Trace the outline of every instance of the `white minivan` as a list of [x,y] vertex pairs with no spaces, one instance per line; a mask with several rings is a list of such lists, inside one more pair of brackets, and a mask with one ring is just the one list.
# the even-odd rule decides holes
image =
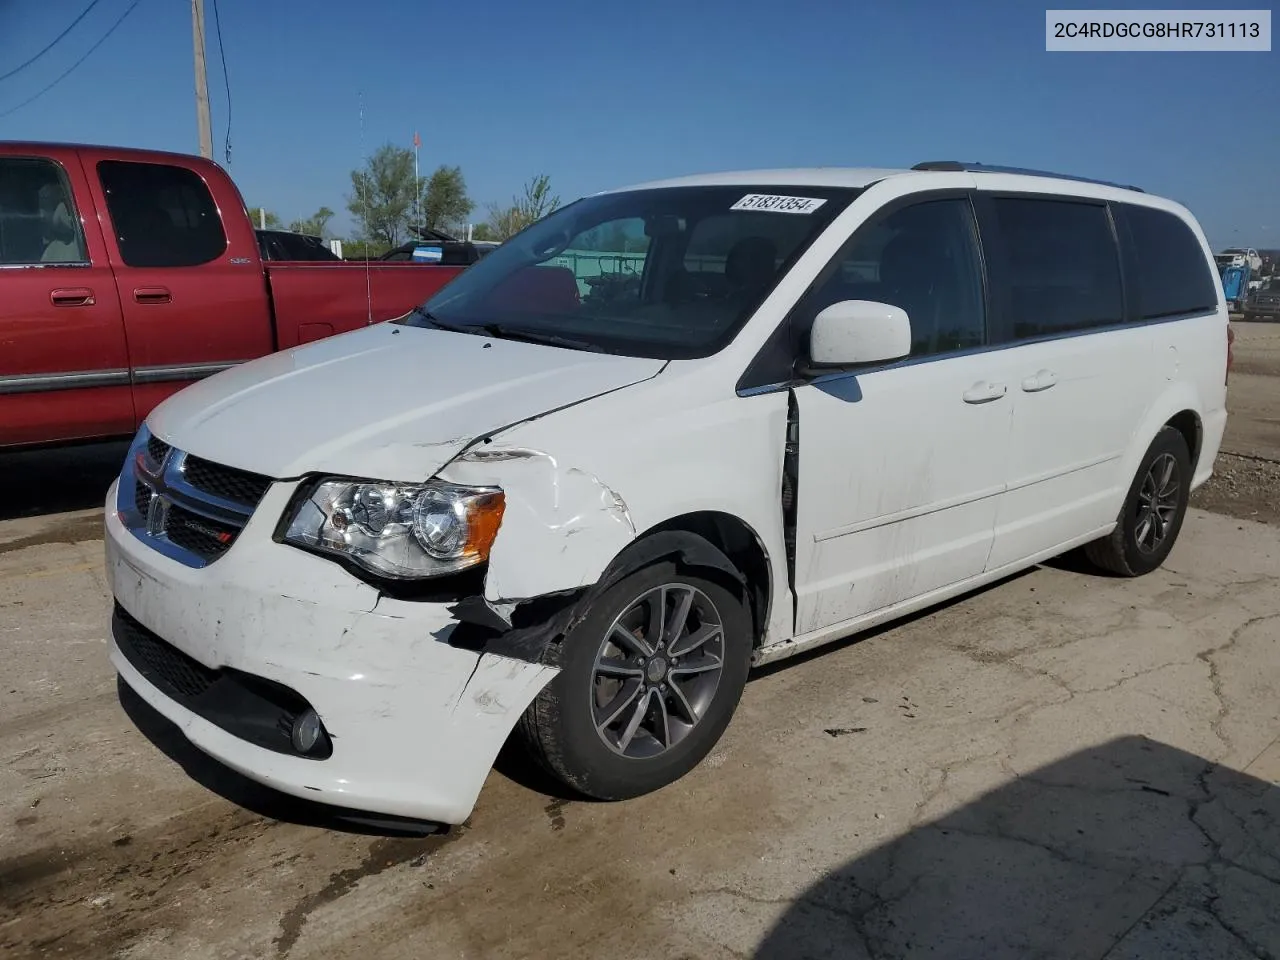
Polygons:
[[123,681],[214,759],[278,790],[352,811],[459,824],[468,817],[499,750],[512,734],[546,768],[584,796],[618,800],[662,788],[695,767],[726,731],[750,669],[942,601],[1077,547],[1113,575],[1140,576],[1161,565],[1177,538],[1191,491],[1208,479],[1224,431],[1230,329],[1210,247],[1187,209],[1134,188],[1022,170],[937,161],[906,170],[828,169],[734,172],[653,183],[582,198],[518,233],[406,317],[246,363],[183,390],[148,417],[106,502],[106,551],[115,604],[111,658]]

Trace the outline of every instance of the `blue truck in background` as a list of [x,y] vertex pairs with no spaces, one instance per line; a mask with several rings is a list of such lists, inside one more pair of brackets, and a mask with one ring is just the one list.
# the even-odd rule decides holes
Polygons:
[[1229,310],[1233,312],[1241,312],[1250,291],[1251,269],[1249,263],[1243,265],[1220,267],[1220,272],[1224,294]]

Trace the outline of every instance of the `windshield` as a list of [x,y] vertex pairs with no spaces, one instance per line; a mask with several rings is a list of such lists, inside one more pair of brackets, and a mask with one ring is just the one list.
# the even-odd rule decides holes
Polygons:
[[557,211],[513,237],[457,277],[402,322],[414,326],[443,326],[520,339],[542,339],[580,348],[662,359],[708,356],[727,344],[801,253],[857,194],[857,190],[814,187],[699,186],[638,190],[585,198]]

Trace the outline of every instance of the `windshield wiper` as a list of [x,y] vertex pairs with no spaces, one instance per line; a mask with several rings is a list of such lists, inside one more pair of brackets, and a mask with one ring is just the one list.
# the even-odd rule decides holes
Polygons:
[[543,344],[593,352],[604,352],[602,347],[591,342],[547,332],[495,323],[477,324],[477,328],[496,338]]
[[443,321],[420,306],[413,308],[412,314],[419,317],[432,327],[454,332],[471,333],[477,330],[476,325],[464,324],[453,324]]
[[547,332],[497,323],[451,323],[440,319],[421,307],[415,307],[412,312],[432,327],[452,332],[471,334],[487,335],[493,338],[536,343],[592,352],[604,352],[603,348],[591,342]]

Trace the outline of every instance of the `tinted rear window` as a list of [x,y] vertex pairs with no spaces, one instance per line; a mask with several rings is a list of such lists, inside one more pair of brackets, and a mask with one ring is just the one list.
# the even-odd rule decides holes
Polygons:
[[214,260],[226,251],[227,241],[217,208],[206,184],[196,173],[186,168],[164,164],[102,161],[98,168],[121,255],[127,265],[135,267],[175,267],[200,265]]
[[1113,209],[1129,240],[1130,276],[1126,276],[1137,317],[1145,320],[1215,310],[1217,303],[1217,280],[1210,268],[1199,241],[1184,220],[1168,212],[1134,205],[1115,205]]

